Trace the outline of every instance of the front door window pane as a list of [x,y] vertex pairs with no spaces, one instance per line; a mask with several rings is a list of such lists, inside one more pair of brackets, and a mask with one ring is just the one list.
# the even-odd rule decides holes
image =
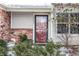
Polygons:
[[48,32],[47,34],[48,30],[48,25],[47,24],[48,20],[48,16],[46,15],[47,16],[40,15],[36,15],[35,20],[35,37],[36,43],[46,43],[47,39],[48,36],[47,37]]

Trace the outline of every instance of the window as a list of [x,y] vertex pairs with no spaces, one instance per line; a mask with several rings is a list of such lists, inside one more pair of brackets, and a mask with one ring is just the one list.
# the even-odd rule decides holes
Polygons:
[[59,33],[68,33],[68,26],[65,24],[57,24],[58,32]]
[[57,15],[57,33],[61,34],[65,33],[78,34],[79,34],[79,13],[59,13],[55,14]]

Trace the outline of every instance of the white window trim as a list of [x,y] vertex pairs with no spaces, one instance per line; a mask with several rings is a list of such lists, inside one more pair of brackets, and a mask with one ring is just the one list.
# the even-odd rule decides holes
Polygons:
[[[73,33],[70,33],[70,26],[71,24],[66,23],[64,21],[64,23],[63,22],[59,23],[57,22],[57,18],[56,20],[56,32],[58,35],[61,34],[66,34],[64,33],[57,33],[57,24],[64,24],[65,23],[65,24],[68,24],[68,33],[67,34],[74,36],[79,36],[78,32],[77,34],[75,33],[71,34]],[[68,22],[70,23],[70,18],[69,19],[68,17]],[[74,13],[78,13],[76,12],[72,12],[72,14]],[[69,17],[71,17],[70,16],[70,12],[68,16]],[[79,24],[79,23],[72,23],[75,24]],[[62,13],[62,12],[61,11],[61,13]],[[67,11],[67,13],[68,13],[68,12]],[[56,14],[57,14],[57,13],[56,12]]]

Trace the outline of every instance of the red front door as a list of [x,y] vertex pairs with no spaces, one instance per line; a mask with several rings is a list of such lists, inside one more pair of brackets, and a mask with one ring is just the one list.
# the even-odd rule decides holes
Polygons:
[[36,15],[35,18],[35,39],[36,43],[46,43],[48,36],[48,16],[46,15]]

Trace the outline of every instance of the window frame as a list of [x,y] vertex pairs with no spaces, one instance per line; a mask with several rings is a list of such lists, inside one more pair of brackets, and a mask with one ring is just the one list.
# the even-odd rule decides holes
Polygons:
[[[58,24],[68,24],[68,33],[67,34],[79,34],[79,32],[77,33],[71,33],[71,25],[74,24],[75,26],[75,24],[79,25],[79,22],[77,22],[71,23],[71,16],[69,15],[74,14],[79,14],[79,13],[68,13],[67,11],[68,17],[68,22],[61,22],[63,21],[59,22],[58,23],[57,16],[57,12],[56,15],[56,23],[57,27],[56,25],[57,31],[56,30],[57,34],[65,34],[67,33],[58,33],[58,27],[57,29]],[[61,11],[60,15],[62,13]],[[76,17],[78,17],[77,15]],[[64,13],[63,12],[63,14],[64,14]],[[75,16],[74,15],[74,17],[75,17]]]

